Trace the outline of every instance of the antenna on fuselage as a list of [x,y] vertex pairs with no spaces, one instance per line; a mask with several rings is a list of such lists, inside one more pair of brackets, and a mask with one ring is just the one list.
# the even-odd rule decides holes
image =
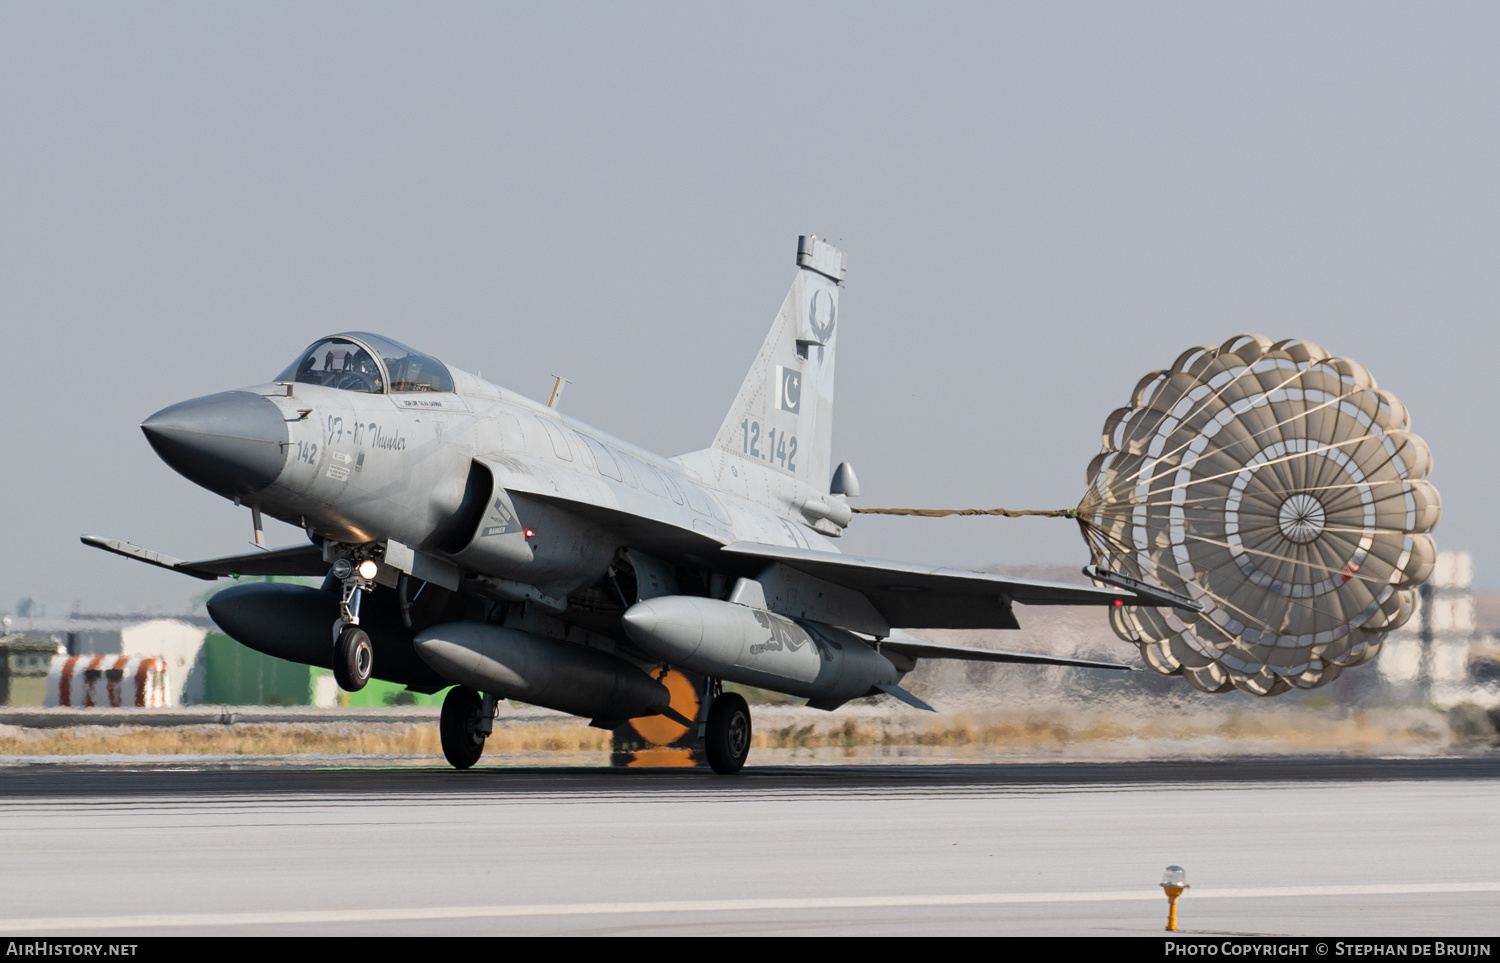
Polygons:
[[260,508],[251,504],[252,524],[255,539],[250,543],[265,552],[270,550],[265,540],[265,529]]
[[548,405],[549,408],[555,409],[558,407],[565,385],[571,382],[569,380],[561,376],[554,375],[555,383]]

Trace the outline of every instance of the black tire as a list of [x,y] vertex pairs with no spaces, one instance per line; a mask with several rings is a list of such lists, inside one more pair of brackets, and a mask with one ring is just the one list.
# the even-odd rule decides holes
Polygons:
[[460,685],[449,689],[442,706],[440,721],[440,737],[444,755],[450,764],[460,770],[468,769],[478,762],[484,751],[485,737],[477,731],[483,709],[483,697],[475,690]]
[[725,693],[714,699],[707,718],[705,750],[710,767],[718,774],[727,775],[738,773],[743,767],[748,756],[752,732],[750,711],[745,699],[737,693]]
[[338,684],[344,691],[355,692],[361,690],[369,681],[373,667],[373,648],[369,634],[359,627],[350,625],[344,628],[334,646],[333,661],[333,671]]

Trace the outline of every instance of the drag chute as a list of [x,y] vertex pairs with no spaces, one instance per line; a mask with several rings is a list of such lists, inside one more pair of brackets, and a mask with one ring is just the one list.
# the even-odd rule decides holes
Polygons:
[[1311,342],[1240,335],[1217,347],[1201,345],[1182,354],[1170,368],[1141,379],[1129,403],[1105,420],[1102,451],[1087,468],[1087,492],[1075,512],[1091,551],[1094,568],[1194,599],[1203,610],[1123,606],[1111,610],[1111,626],[1120,637],[1135,644],[1153,670],[1181,676],[1208,693],[1237,689],[1259,695],[1317,687],[1375,656],[1385,635],[1411,617],[1417,587],[1430,575],[1436,555],[1431,533],[1440,516],[1440,497],[1428,478],[1432,460],[1425,442],[1411,431],[1406,408],[1358,363],[1330,355]]

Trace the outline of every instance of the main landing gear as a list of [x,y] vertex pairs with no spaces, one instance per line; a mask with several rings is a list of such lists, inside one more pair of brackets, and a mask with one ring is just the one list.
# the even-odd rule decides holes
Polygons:
[[498,699],[493,695],[484,695],[473,689],[462,686],[455,686],[450,689],[443,702],[440,719],[440,738],[445,757],[452,766],[461,770],[471,768],[481,758],[487,737],[492,732]]
[[716,774],[727,775],[738,773],[744,766],[750,747],[752,732],[750,711],[745,699],[737,693],[724,693],[716,696],[712,701],[708,715],[705,736],[705,752],[710,766]]

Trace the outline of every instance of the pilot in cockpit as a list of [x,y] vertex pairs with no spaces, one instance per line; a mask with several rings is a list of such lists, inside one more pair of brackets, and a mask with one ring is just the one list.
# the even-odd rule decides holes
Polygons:
[[[398,343],[371,334],[358,334],[359,342],[343,336],[325,338],[311,346],[294,365],[282,372],[277,381],[313,384],[344,390],[378,394],[387,392],[386,371],[390,372],[390,390],[398,392],[428,391],[450,392],[454,390],[452,378],[440,362]],[[371,351],[379,351],[385,367]]]
[[382,378],[379,366],[363,347],[345,354],[342,365],[343,376],[336,382],[336,387],[379,393],[383,391]]

